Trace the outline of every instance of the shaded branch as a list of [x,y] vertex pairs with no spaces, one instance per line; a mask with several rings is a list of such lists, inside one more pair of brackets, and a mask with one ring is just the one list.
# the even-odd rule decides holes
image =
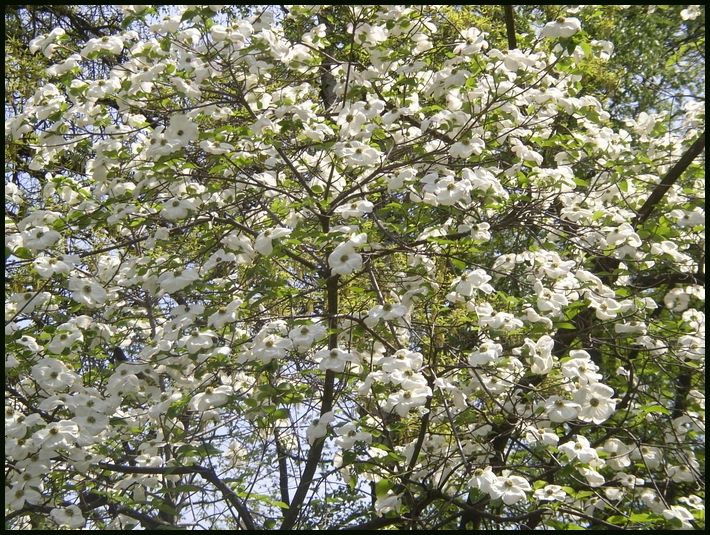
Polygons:
[[278,436],[278,431],[275,427],[274,432],[274,437],[279,470],[279,484],[281,499],[282,502],[288,505],[290,501],[288,485],[288,467],[286,459],[287,459],[284,449]]
[[504,15],[505,17],[508,46],[509,50],[517,49],[517,45],[515,32],[514,15],[513,5],[504,5]]

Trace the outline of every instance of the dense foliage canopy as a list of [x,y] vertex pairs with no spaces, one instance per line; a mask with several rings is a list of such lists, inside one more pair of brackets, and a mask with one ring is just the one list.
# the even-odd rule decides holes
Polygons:
[[5,508],[7,529],[114,529],[151,528],[228,529],[456,528],[635,529],[704,527],[704,6],[141,6],[6,6],[5,326]]

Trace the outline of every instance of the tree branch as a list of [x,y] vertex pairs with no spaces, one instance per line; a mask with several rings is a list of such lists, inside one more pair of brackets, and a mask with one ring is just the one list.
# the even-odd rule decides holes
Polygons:
[[636,228],[645,222],[671,186],[675,183],[685,170],[689,167],[692,162],[704,149],[704,142],[705,134],[704,130],[695,141],[682,156],[678,161],[666,174],[643,205],[632,222],[632,226]]
[[517,49],[517,45],[515,32],[514,15],[513,5],[504,5],[504,15],[505,17],[508,46],[509,50]]
[[[284,516],[284,520],[280,528],[282,530],[291,530],[295,524],[316,470],[325,442],[325,437],[321,437],[314,442],[309,451],[305,468],[289,508]],[[337,349],[338,341],[338,287],[339,275],[331,273],[331,269],[327,267],[324,275],[326,279],[326,298],[329,335],[328,340],[328,349]],[[320,415],[322,416],[332,409],[334,398],[335,374],[332,370],[326,371]],[[327,216],[321,216],[320,221],[325,235],[330,231],[329,219]],[[327,256],[330,251],[326,251],[326,259],[323,265],[327,266]]]
[[274,432],[275,445],[279,470],[279,485],[281,497],[281,501],[288,505],[290,501],[288,489],[288,472],[287,457],[279,438],[277,429],[275,427]]
[[235,508],[239,513],[247,529],[251,530],[255,530],[256,526],[247,507],[239,498],[217,475],[213,470],[205,467],[197,466],[178,466],[156,467],[125,466],[108,463],[97,463],[99,468],[121,473],[136,474],[150,474],[171,475],[198,474],[211,483],[221,491],[223,495]]

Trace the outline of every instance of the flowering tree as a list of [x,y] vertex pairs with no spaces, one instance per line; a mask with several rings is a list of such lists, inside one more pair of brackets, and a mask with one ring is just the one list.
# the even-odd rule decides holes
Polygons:
[[[704,527],[704,300],[703,107],[698,95],[684,95],[671,111],[650,108],[614,121],[583,83],[595,67],[612,57],[613,43],[591,39],[576,16],[561,16],[520,33],[513,8],[501,10],[505,41],[494,47],[485,31],[458,23],[466,17],[440,6],[264,6],[240,12],[229,6],[191,6],[163,17],[149,6],[125,6],[118,28],[76,36],[59,27],[32,40],[29,50],[50,59],[45,81],[5,118],[11,169],[6,168],[6,525],[10,528],[245,528],[601,528]],[[685,30],[704,19],[704,7],[686,6],[676,24]]]

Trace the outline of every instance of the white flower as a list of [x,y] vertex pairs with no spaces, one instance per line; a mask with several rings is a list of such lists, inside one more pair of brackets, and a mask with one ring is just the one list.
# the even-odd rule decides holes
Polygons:
[[616,334],[637,335],[645,335],[647,332],[647,327],[645,323],[640,321],[634,321],[627,323],[615,323],[614,330]]
[[585,384],[596,383],[603,377],[596,372],[600,369],[591,359],[589,353],[583,350],[573,350],[569,352],[572,359],[565,362],[561,365],[561,369],[562,375],[571,379],[577,379],[581,385]]
[[487,326],[494,330],[510,331],[524,327],[524,323],[511,314],[506,312],[497,312],[495,315],[487,317],[483,317],[479,315],[479,325],[483,327]]
[[593,460],[598,458],[598,454],[595,448],[591,447],[590,442],[584,437],[578,434],[575,441],[570,441],[559,446],[558,450],[562,453],[566,454],[570,460],[577,459],[583,463],[588,463]]
[[355,422],[350,422],[336,429],[336,433],[340,437],[335,440],[335,444],[345,450],[349,450],[358,442],[370,443],[372,439],[372,435],[370,433],[362,431],[358,431]]
[[107,298],[107,292],[101,285],[93,281],[76,277],[72,277],[69,281],[69,290],[72,291],[72,299],[87,306],[95,308],[103,305]]
[[483,32],[482,32],[476,28],[469,28],[461,31],[460,35],[466,40],[457,44],[453,51],[454,54],[469,55],[476,53],[483,49],[487,48],[488,44],[485,40]]
[[36,308],[42,306],[52,297],[48,292],[41,292],[37,293],[33,292],[23,292],[12,294],[9,301],[16,305],[15,309],[23,314],[28,315],[32,314]]
[[31,54],[35,54],[37,51],[42,50],[45,56],[49,58],[57,46],[53,43],[56,39],[66,34],[65,30],[59,27],[52,30],[47,36],[41,35],[31,40],[29,44],[29,49]]
[[464,297],[472,297],[477,290],[487,294],[493,293],[494,289],[488,282],[493,278],[481,269],[474,269],[472,270],[467,270],[454,280],[452,284],[456,293]]
[[199,146],[206,152],[213,154],[225,154],[234,151],[234,147],[230,144],[225,142],[220,142],[209,140],[202,140]]
[[344,275],[349,274],[362,267],[362,256],[356,252],[353,245],[348,241],[337,246],[329,256],[328,261],[332,273]]
[[555,292],[543,286],[541,282],[538,280],[533,284],[537,297],[536,305],[539,311],[544,313],[549,312],[555,315],[559,314],[563,308],[569,304],[568,300],[564,294],[560,292]]
[[380,362],[383,371],[391,373],[397,370],[405,371],[408,370],[417,370],[422,366],[423,360],[423,355],[418,352],[414,352],[404,349],[400,349],[392,356],[384,357]]
[[244,235],[238,231],[232,231],[224,237],[221,241],[226,247],[236,253],[236,257],[235,261],[239,264],[249,263],[254,256],[254,251],[251,239]]
[[34,268],[42,279],[47,279],[57,274],[68,274],[72,267],[72,262],[68,261],[60,260],[56,258],[43,256],[38,258],[34,262]]
[[445,176],[435,182],[432,181],[424,185],[422,189],[425,193],[424,198],[425,203],[436,205],[452,206],[459,202],[470,203],[470,193],[471,187],[469,182],[465,180],[456,181],[455,177],[449,176]]
[[83,336],[80,330],[73,325],[69,324],[62,324],[57,330],[57,332],[50,342],[46,347],[49,352],[59,354],[63,352],[67,348],[72,346],[76,342],[83,342]]
[[293,229],[282,227],[275,227],[275,228],[267,230],[259,234],[255,241],[254,248],[256,251],[265,256],[271,255],[273,251],[273,247],[272,240],[284,237],[290,235]]
[[124,47],[123,40],[118,36],[114,35],[112,36],[104,36],[100,38],[95,38],[88,41],[85,46],[81,49],[80,53],[83,57],[87,57],[92,53],[102,51],[115,55],[120,54]]
[[549,398],[545,403],[546,414],[550,421],[556,423],[564,422],[576,418],[581,409],[581,405],[555,395]]
[[682,20],[695,20],[701,13],[700,9],[698,5],[691,5],[681,11],[680,14]]
[[58,76],[67,72],[78,66],[82,58],[79,54],[73,54],[64,61],[60,63],[53,65],[47,69],[47,73],[51,76]]
[[159,214],[171,221],[176,221],[184,219],[188,216],[190,212],[196,210],[196,202],[192,199],[173,199],[164,203]]
[[340,127],[341,138],[349,138],[357,136],[360,132],[363,125],[367,122],[368,118],[362,110],[355,108],[348,103],[340,112],[336,120],[336,122]]
[[696,495],[692,494],[686,497],[682,497],[678,498],[678,501],[684,504],[693,509],[698,510],[704,510],[705,506],[704,505],[704,499]]
[[539,489],[534,492],[533,496],[537,499],[541,501],[563,501],[566,499],[567,495],[563,488],[557,485],[549,484],[544,487]]
[[358,166],[369,166],[378,163],[381,153],[372,147],[361,142],[357,141],[350,141],[347,145],[340,143],[336,145],[335,152],[347,165]]
[[[364,47],[373,48],[387,39],[389,32],[386,26],[380,25],[372,25],[368,23],[360,23],[355,28],[354,36],[356,41],[360,42]],[[353,31],[353,25],[349,23],[347,32],[352,33]]]
[[633,448],[625,444],[617,438],[610,438],[604,443],[603,450],[610,454],[606,459],[606,462],[609,467],[615,470],[621,470],[631,465],[631,461],[629,455]]
[[561,37],[566,38],[570,37],[581,30],[581,23],[577,18],[571,17],[560,17],[555,21],[547,23],[543,28],[541,32],[541,37]]
[[641,458],[646,467],[652,470],[658,468],[662,464],[664,457],[662,450],[659,448],[647,446],[641,446],[640,449],[631,451],[634,458]]
[[467,158],[473,154],[480,155],[483,151],[485,144],[483,140],[479,138],[475,138],[457,142],[452,145],[449,150],[449,154],[454,158]]
[[520,355],[528,360],[531,364],[531,372],[535,374],[539,374],[543,375],[549,373],[553,366],[553,360],[552,351],[554,344],[553,339],[547,335],[543,335],[536,343],[526,337],[524,345],[520,348],[513,350],[513,355]]
[[668,474],[671,478],[673,482],[679,483],[684,482],[693,482],[695,478],[693,473],[688,466],[684,465],[680,465],[676,466],[672,465],[668,467]]
[[75,445],[76,441],[80,434],[78,425],[74,422],[69,420],[61,420],[59,421],[50,423],[47,427],[41,429],[33,434],[32,439],[35,446],[51,450],[55,450],[59,448],[69,448]]
[[527,441],[533,444],[540,442],[545,445],[557,445],[559,441],[559,438],[553,429],[541,426],[537,427],[532,425],[527,428],[525,437]]
[[343,372],[348,362],[352,362],[355,358],[353,354],[335,347],[334,349],[323,349],[315,353],[315,358],[319,360],[319,369],[324,371],[329,370],[339,372]]
[[615,246],[626,245],[633,248],[639,248],[642,244],[640,238],[629,223],[623,223],[617,227],[609,227],[602,229],[608,232],[606,238],[607,244]]
[[607,320],[614,319],[619,312],[621,312],[621,308],[618,302],[610,298],[604,298],[601,300],[591,299],[590,307],[594,308],[596,317],[601,320]]
[[91,437],[98,437],[98,435],[108,429],[109,421],[107,416],[95,411],[93,413],[79,414],[72,419],[78,426],[82,433]]
[[83,526],[85,521],[83,516],[81,514],[81,510],[75,505],[71,505],[62,509],[52,509],[49,514],[50,518],[57,524],[63,527],[66,527],[70,529],[77,529]]
[[291,341],[287,338],[283,338],[275,334],[268,334],[263,337],[260,337],[252,349],[254,357],[258,360],[268,363],[277,358],[283,358],[289,350],[291,350],[293,346]]
[[690,360],[696,360],[694,361],[704,360],[705,356],[705,342],[704,338],[690,335],[683,335],[678,340],[678,346],[676,352],[678,357]]
[[477,224],[471,228],[471,236],[474,240],[481,241],[489,241],[491,238],[490,228],[490,224],[486,222],[482,222]]
[[48,392],[56,392],[65,390],[79,380],[79,376],[75,373],[69,370],[63,362],[53,358],[44,358],[32,367],[31,372],[31,376],[39,385],[43,389]]
[[313,421],[313,422],[306,431],[308,442],[312,446],[318,438],[324,437],[327,433],[328,425],[334,421],[335,417],[333,412],[324,413],[319,419]]
[[511,150],[521,160],[525,162],[531,162],[538,166],[542,165],[543,161],[543,156],[526,145],[516,138],[511,138]]
[[644,504],[655,513],[659,514],[663,512],[666,507],[662,498],[654,491],[650,489],[645,489],[641,494],[641,499]]
[[397,369],[391,372],[389,378],[390,382],[397,384],[406,390],[415,390],[421,388],[426,387],[428,383],[425,377],[420,373],[418,373],[410,369],[402,370]]
[[375,512],[378,516],[382,516],[386,513],[390,511],[398,511],[401,507],[401,498],[399,495],[395,495],[392,490],[389,490],[386,495],[377,498],[375,504]]
[[186,115],[178,114],[172,116],[168,127],[165,131],[165,137],[171,145],[178,147],[183,147],[196,140],[198,135],[198,126]]
[[489,492],[490,496],[494,499],[501,498],[506,505],[511,505],[526,499],[526,492],[530,491],[531,487],[528,481],[522,477],[513,475],[505,475],[498,478],[491,486]]
[[14,482],[11,487],[7,486],[5,488],[5,507],[10,510],[13,511],[21,510],[26,503],[35,505],[41,503],[43,499],[42,495],[36,490],[29,486],[24,485],[22,482]]
[[475,469],[472,476],[468,482],[468,486],[475,489],[478,489],[482,492],[489,494],[492,486],[495,484],[498,478],[495,474],[490,466],[486,466],[488,467]]
[[665,509],[662,513],[665,519],[671,521],[671,527],[683,529],[692,529],[695,527],[690,523],[694,521],[694,516],[684,507],[675,505],[671,505],[669,509]]
[[298,325],[289,332],[289,336],[295,348],[299,351],[308,351],[315,342],[324,338],[327,333],[327,329],[322,324],[317,323]]
[[364,200],[352,202],[339,206],[335,210],[335,212],[345,218],[360,218],[367,214],[372,212],[374,205],[370,201]]
[[592,487],[599,487],[605,484],[605,478],[601,474],[595,470],[591,468],[585,467],[578,467],[577,470],[587,480],[588,484]]
[[200,279],[198,271],[191,268],[184,270],[178,270],[174,272],[166,272],[161,274],[158,278],[158,282],[162,291],[166,293],[174,293],[179,291],[190,285],[193,282]]
[[470,354],[468,358],[468,362],[471,366],[478,367],[491,363],[493,363],[501,357],[503,353],[503,349],[502,345],[489,340],[481,344],[478,349]]
[[574,395],[574,400],[582,407],[577,417],[582,421],[600,424],[608,419],[614,412],[616,404],[619,400],[611,397],[614,392],[612,388],[600,383],[596,383],[586,385],[581,388]]
[[196,394],[190,401],[190,407],[194,410],[201,412],[222,406],[226,404],[233,393],[232,387],[225,385],[221,385],[216,387],[207,387],[204,392]]
[[41,349],[35,338],[31,336],[27,335],[22,335],[17,341],[17,343],[25,347],[34,353],[38,353]]
[[401,304],[395,304],[387,303],[383,305],[378,305],[371,309],[364,321],[367,326],[371,328],[375,326],[380,320],[391,321],[399,318],[403,316],[407,313],[407,307]]
[[230,263],[235,262],[237,257],[234,253],[227,252],[223,249],[219,249],[209,257],[209,258],[205,263],[202,268],[203,272],[208,272],[221,264],[226,263]]
[[214,333],[208,331],[202,332],[195,331],[181,339],[182,344],[186,347],[189,353],[193,354],[203,350],[208,349],[213,346],[213,341]]
[[21,233],[22,239],[24,246],[34,252],[44,250],[56,243],[61,237],[60,233],[43,226],[39,226],[25,231]]
[[400,417],[405,417],[411,409],[424,406],[428,397],[432,395],[431,388],[427,385],[420,385],[411,390],[403,390],[396,392],[388,397],[386,404],[386,410],[395,410]]
[[243,303],[241,299],[235,299],[225,307],[221,307],[215,312],[209,316],[207,321],[208,325],[217,329],[222,329],[226,324],[236,322],[238,310]]
[[680,312],[685,311],[688,307],[690,299],[690,296],[684,288],[672,288],[664,297],[664,303],[667,308],[675,312]]

